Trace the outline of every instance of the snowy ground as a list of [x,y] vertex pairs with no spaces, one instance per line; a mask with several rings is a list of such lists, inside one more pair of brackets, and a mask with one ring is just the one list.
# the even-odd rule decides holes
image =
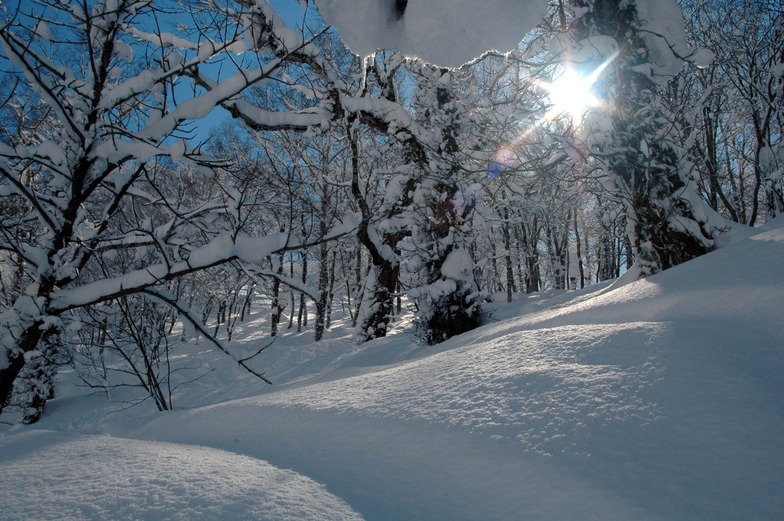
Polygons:
[[[644,281],[599,286],[586,291],[500,303],[489,325],[435,347],[418,346],[404,329],[386,339],[355,347],[340,331],[318,344],[307,343],[305,335],[291,335],[264,353],[268,375],[277,385],[265,388],[222,366],[177,398],[178,411],[152,414],[146,405],[107,415],[116,405],[67,385],[38,425],[6,427],[0,438],[0,511],[3,519],[170,519],[567,520],[784,520],[784,257],[784,221],[779,220],[748,239]],[[259,335],[259,324],[247,325],[245,339]]]

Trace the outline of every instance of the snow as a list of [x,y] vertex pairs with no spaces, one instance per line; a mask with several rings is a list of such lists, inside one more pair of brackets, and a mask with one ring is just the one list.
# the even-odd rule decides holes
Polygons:
[[[344,503],[311,480],[291,471],[279,469],[256,459],[210,448],[39,430],[28,432],[0,441],[0,463],[4,471],[4,485],[0,492],[4,519],[169,519],[173,520],[250,519],[357,520],[362,519]],[[40,477],[27,471],[31,467],[52,478],[43,491],[38,489]],[[81,472],[79,479],[71,479],[76,461]]]
[[[685,59],[692,61],[699,67],[706,67],[713,59],[712,53],[705,49],[691,49],[688,45],[682,11],[675,0],[635,0],[639,20],[640,36],[648,51],[648,62],[634,67],[636,71],[647,75],[655,82],[666,83],[682,69]],[[562,55],[565,60],[576,63],[581,63],[587,60],[608,63],[617,55],[619,44],[613,37],[606,35],[593,35],[581,41],[576,48],[572,47],[568,34],[557,34],[551,39],[550,48],[553,53]]]
[[641,37],[647,47],[652,69],[652,78],[666,82],[683,68],[683,58],[688,54],[688,46],[682,10],[675,0],[635,0],[637,7],[638,16],[642,23],[643,30]]
[[689,57],[689,61],[695,64],[699,68],[707,68],[714,61],[716,57],[714,52],[709,49],[704,48],[700,48],[695,50]]
[[460,249],[456,249],[448,254],[441,267],[441,272],[443,276],[459,281],[471,282],[473,275],[474,263],[468,251]]
[[[717,251],[641,281],[620,280],[581,291],[522,297],[508,305],[499,302],[485,326],[433,347],[415,343],[402,322],[393,324],[388,337],[360,345],[352,344],[347,327],[333,329],[322,343],[309,343],[306,334],[284,334],[259,360],[276,386],[261,387],[219,358],[205,360],[214,371],[175,396],[176,411],[157,414],[141,407],[108,413],[124,406],[73,388],[74,375],[62,374],[61,391],[37,426],[5,426],[0,443],[0,506],[6,518],[196,518],[247,519],[607,520],[776,520],[784,518],[784,405],[784,344],[781,339],[784,266],[784,219],[780,219]],[[262,315],[256,315],[236,334],[252,345],[264,341]],[[203,357],[206,346],[192,346]]]
[[488,0],[481,2],[474,0],[408,0],[402,15],[396,7],[396,0],[316,0],[317,7],[327,23],[335,26],[346,45],[360,56],[370,56],[380,49],[397,50],[407,56],[415,56],[427,62],[446,67],[456,67],[471,61],[492,50],[507,52],[515,49],[528,32],[533,29],[545,14],[548,2],[544,0]]
[[36,36],[45,41],[52,41],[52,33],[50,28],[48,24],[43,20],[39,20],[35,28],[35,32]]

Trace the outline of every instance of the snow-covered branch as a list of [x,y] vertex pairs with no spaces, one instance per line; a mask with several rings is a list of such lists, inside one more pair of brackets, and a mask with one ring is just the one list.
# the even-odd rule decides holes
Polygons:
[[161,283],[236,260],[249,263],[257,263],[269,256],[280,252],[302,250],[325,241],[330,241],[354,233],[358,225],[358,215],[350,215],[330,230],[326,236],[310,242],[293,240],[290,233],[285,232],[259,237],[242,236],[233,238],[231,234],[223,234],[213,239],[206,245],[191,251],[187,259],[170,265],[163,263],[153,265],[115,277],[53,292],[49,308],[50,312],[55,313],[113,299],[123,295],[136,293]]

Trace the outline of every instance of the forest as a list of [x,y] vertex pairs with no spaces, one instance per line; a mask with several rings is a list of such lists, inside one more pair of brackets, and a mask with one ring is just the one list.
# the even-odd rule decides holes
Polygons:
[[[407,315],[421,343],[431,346],[483,324],[484,302],[543,292],[576,290],[630,273],[643,279],[722,247],[734,230],[763,225],[784,211],[784,8],[782,0],[550,0],[507,49],[487,49],[458,63],[428,63],[417,49],[379,48],[362,35],[351,41],[323,19],[355,7],[351,1],[181,0],[4,0],[0,8],[0,411],[19,410],[25,423],[37,422],[62,367],[74,369],[86,385],[99,390],[135,384],[161,410],[172,409],[172,393],[179,381],[171,351],[198,337],[264,383],[270,383],[258,355],[288,331],[307,331],[320,341],[337,311],[348,317],[357,344],[384,337],[392,323]],[[232,341],[235,329],[261,305],[268,314],[265,340],[239,351]],[[415,2],[382,2],[390,28],[411,14]]]

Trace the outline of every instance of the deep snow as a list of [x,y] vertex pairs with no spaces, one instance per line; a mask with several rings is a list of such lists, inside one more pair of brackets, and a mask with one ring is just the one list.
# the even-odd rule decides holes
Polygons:
[[[433,347],[416,344],[401,324],[391,337],[359,346],[352,345],[344,332],[333,331],[328,341],[307,343],[305,334],[286,337],[263,354],[269,376],[277,385],[264,389],[215,358],[215,371],[176,397],[179,411],[156,415],[143,406],[105,415],[114,405],[97,396],[86,398],[66,384],[39,425],[7,427],[0,442],[0,508],[4,519],[60,519],[63,512],[76,519],[220,518],[225,519],[495,519],[776,520],[784,518],[784,344],[782,326],[784,315],[784,220],[779,219],[746,239],[646,280],[597,286],[584,291],[525,298],[498,306],[487,326]],[[260,335],[263,324],[249,322],[243,332],[251,342]]]

